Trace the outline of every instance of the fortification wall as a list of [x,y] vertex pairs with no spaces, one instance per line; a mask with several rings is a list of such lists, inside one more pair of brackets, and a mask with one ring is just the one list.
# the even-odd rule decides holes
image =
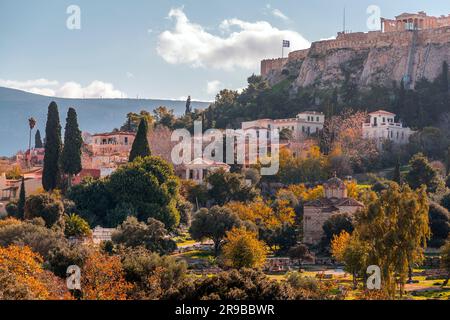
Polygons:
[[261,76],[266,77],[272,70],[281,71],[285,65],[288,61],[288,58],[279,58],[275,59],[270,59],[262,60],[261,63]]

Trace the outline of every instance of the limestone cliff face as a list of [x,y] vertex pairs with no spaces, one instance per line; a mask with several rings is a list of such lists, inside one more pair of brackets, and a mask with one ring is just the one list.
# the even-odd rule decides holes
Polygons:
[[291,53],[288,59],[278,60],[273,64],[262,61],[262,75],[266,77],[272,85],[288,77],[295,79],[292,85],[293,90],[302,87],[315,86],[321,88],[333,87],[338,85],[344,80],[346,72],[359,87],[367,87],[374,84],[388,86],[392,85],[393,81],[400,82],[403,78],[409,87],[414,87],[415,83],[422,78],[433,80],[441,74],[443,60],[450,63],[450,27],[419,31],[410,31],[383,33],[379,32],[339,34],[336,40],[323,41],[313,43],[310,49]]

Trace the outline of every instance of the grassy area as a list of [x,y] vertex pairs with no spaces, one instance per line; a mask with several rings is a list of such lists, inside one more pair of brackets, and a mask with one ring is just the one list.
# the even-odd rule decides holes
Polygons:
[[197,242],[194,240],[184,240],[186,241],[178,242],[177,241],[177,246],[180,247],[188,246],[193,245]]
[[191,238],[189,234],[190,233],[185,233],[173,238],[173,239],[176,243],[178,247],[193,245],[197,242]]
[[194,251],[186,252],[179,255],[178,256],[191,259],[205,260],[209,260],[213,258],[214,258],[214,256],[213,252],[209,251],[206,251],[196,250]]

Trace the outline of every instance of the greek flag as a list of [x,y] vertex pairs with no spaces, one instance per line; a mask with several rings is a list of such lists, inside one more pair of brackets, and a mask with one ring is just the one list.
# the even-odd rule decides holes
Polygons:
[[290,46],[290,41],[286,40],[283,40],[283,48],[289,48]]

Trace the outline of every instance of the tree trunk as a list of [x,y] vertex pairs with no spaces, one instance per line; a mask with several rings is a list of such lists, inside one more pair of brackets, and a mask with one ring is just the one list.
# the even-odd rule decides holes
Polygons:
[[446,286],[447,286],[448,283],[450,278],[450,273],[448,273],[447,276],[442,285],[442,288]]
[[215,257],[218,257],[220,244],[220,240],[214,240],[214,253]]
[[353,290],[356,290],[357,288],[357,277],[355,271],[353,274]]

